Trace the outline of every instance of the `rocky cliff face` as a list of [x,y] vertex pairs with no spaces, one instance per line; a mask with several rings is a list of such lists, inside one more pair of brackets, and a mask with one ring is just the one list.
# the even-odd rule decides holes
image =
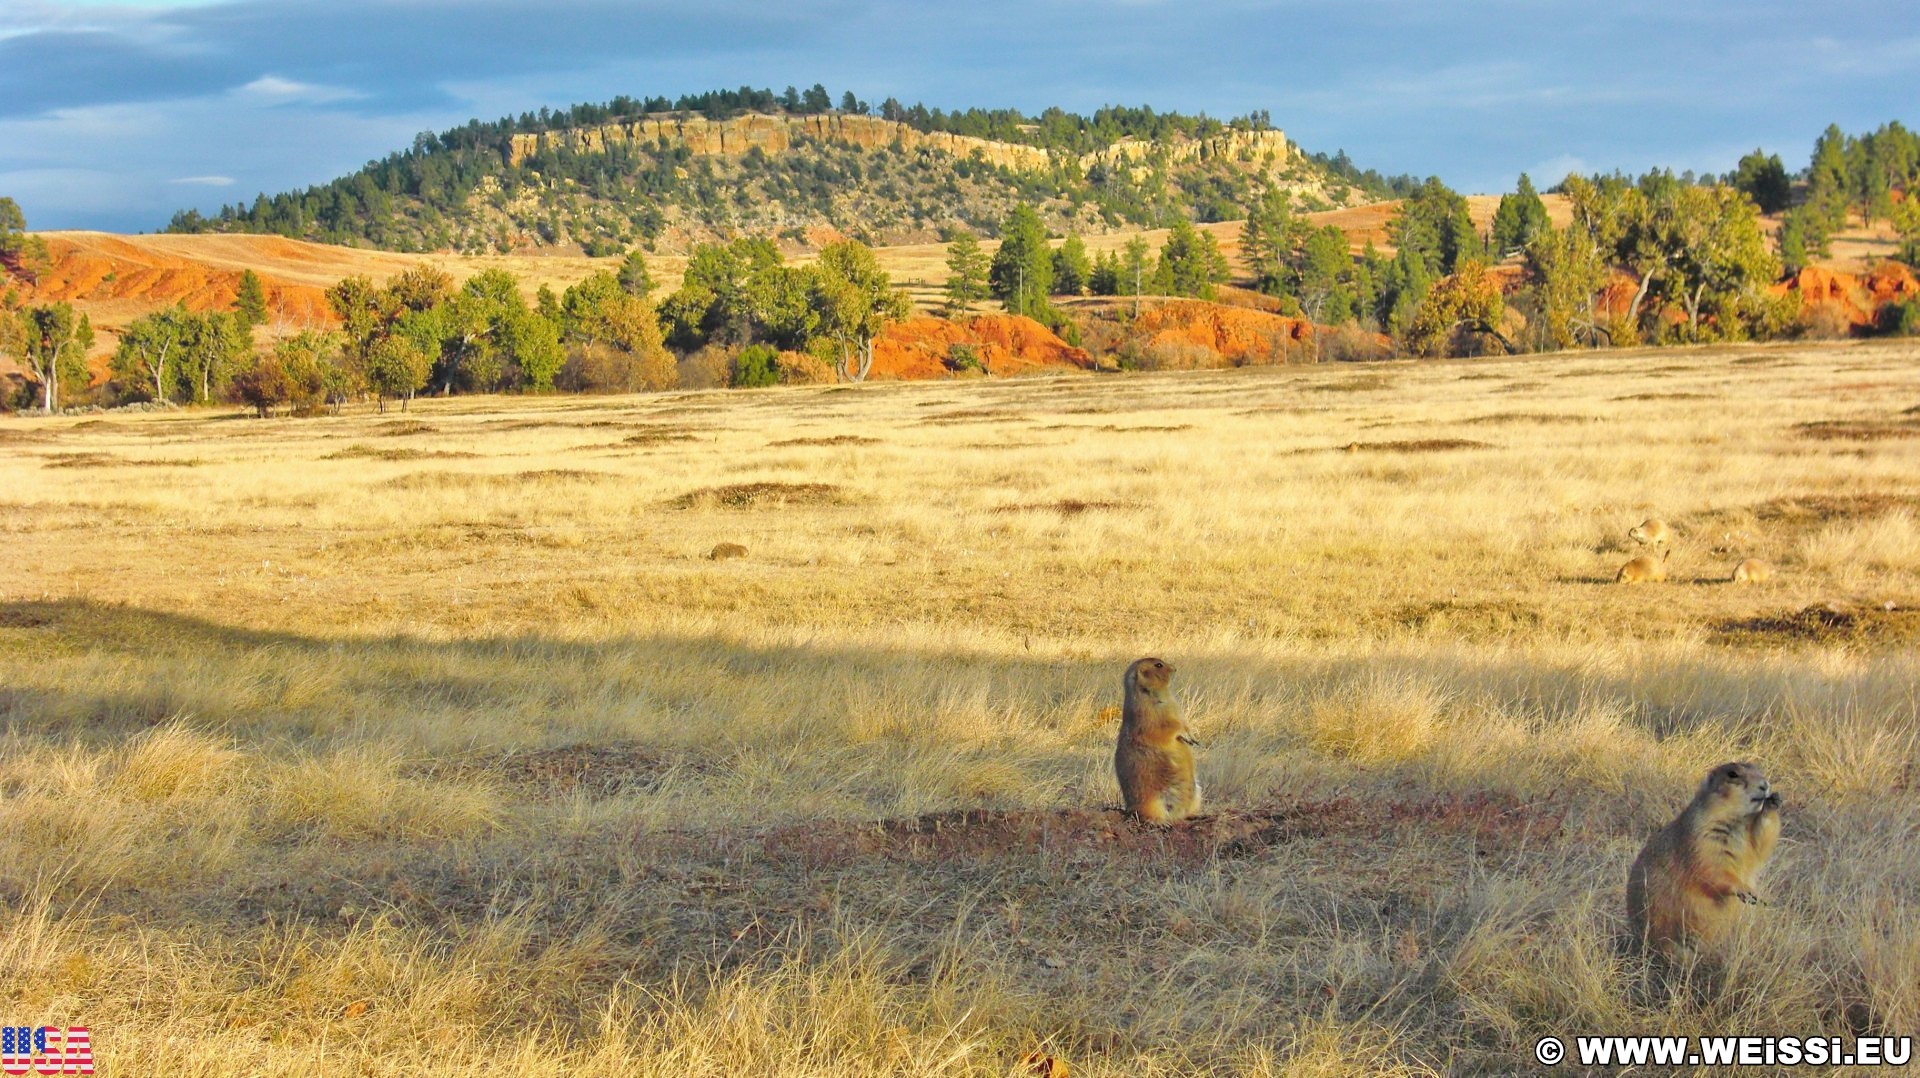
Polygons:
[[[682,145],[701,156],[739,156],[756,147],[766,154],[784,153],[801,139],[869,148],[896,145],[908,151],[927,148],[961,158],[979,155],[997,166],[1019,171],[1043,170],[1054,162],[1054,155],[1042,148],[940,132],[922,132],[905,124],[869,116],[832,114],[792,117],[752,114],[718,122],[700,117],[648,118],[590,128],[513,136],[509,160],[516,167],[541,148],[567,148],[580,153],[606,152],[612,146],[639,143]],[[1282,131],[1227,131],[1220,135],[1164,146],[1173,163],[1217,158],[1259,164],[1271,170],[1284,166],[1289,146]],[[1076,159],[1084,169],[1098,162],[1109,166],[1139,163],[1164,147],[1142,140],[1128,139]]]

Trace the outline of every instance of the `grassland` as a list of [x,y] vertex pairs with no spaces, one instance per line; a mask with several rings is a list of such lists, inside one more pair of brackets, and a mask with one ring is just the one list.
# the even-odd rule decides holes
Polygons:
[[[206,412],[0,422],[0,986],[14,1021],[90,1025],[107,1074],[1009,1075],[1037,1050],[1086,1075],[1515,1073],[1543,1033],[1910,1034],[1919,1022],[1920,632],[1920,372],[1913,346],[1867,345],[1595,354],[1528,359],[597,398],[419,401],[411,413],[268,421]],[[1640,968],[1616,949],[1626,865],[1713,762],[1756,759],[1787,798],[1785,837],[1752,932],[1716,990],[1668,997],[1640,991]],[[1214,817],[1159,834],[1120,821],[1109,766],[1120,671],[1143,653],[1175,661]],[[1657,514],[1679,529],[1669,584],[1615,587],[1629,526]],[[1719,582],[1747,555],[1780,570],[1760,587]],[[719,542],[744,544],[745,559],[708,561]]]

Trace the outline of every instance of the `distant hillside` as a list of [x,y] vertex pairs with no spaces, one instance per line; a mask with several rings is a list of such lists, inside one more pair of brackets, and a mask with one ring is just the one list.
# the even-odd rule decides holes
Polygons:
[[1261,186],[1281,185],[1307,210],[1359,205],[1390,196],[1402,183],[1359,171],[1344,157],[1307,156],[1259,113],[1228,122],[1141,109],[1103,109],[1088,118],[1052,109],[1031,120],[1014,111],[943,113],[886,102],[875,116],[857,101],[840,110],[747,90],[669,102],[622,100],[421,135],[412,147],[328,184],[225,208],[212,218],[184,210],[168,226],[171,232],[251,232],[405,252],[445,251],[476,253],[576,247],[590,255],[610,254],[637,243],[658,251],[683,251],[694,242],[760,233],[811,247],[846,234],[878,246],[930,242],[959,227],[990,236],[1017,201],[1038,204],[1053,230],[1098,234],[1131,227],[1158,227],[1180,217],[1206,223],[1240,218]]

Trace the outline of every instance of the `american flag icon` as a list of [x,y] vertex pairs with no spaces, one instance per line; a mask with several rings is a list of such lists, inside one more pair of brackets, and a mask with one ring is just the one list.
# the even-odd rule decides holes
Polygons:
[[95,1073],[88,1027],[20,1026],[0,1026],[0,1073],[7,1075],[89,1075]]

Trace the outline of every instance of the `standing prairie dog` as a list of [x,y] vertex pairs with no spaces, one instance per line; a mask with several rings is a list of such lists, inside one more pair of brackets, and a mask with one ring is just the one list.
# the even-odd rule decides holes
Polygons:
[[1182,720],[1169,685],[1175,667],[1158,658],[1138,659],[1126,669],[1121,722],[1115,754],[1115,769],[1127,812],[1149,823],[1167,824],[1195,814],[1203,797],[1195,776],[1191,746],[1198,744]]
[[1730,583],[1764,583],[1772,576],[1772,570],[1766,563],[1758,559],[1749,558],[1740,562],[1733,570],[1730,577]]
[[1656,559],[1650,555],[1640,555],[1630,560],[1621,567],[1616,576],[1616,583],[1631,584],[1646,582],[1661,582],[1666,580],[1666,557],[1664,551],[1662,557]]
[[1628,531],[1629,538],[1640,544],[1658,546],[1668,544],[1671,534],[1670,530],[1665,522],[1657,518],[1649,518]]
[[1687,809],[1646,843],[1629,870],[1626,910],[1637,942],[1659,956],[1669,958],[1698,946],[1711,947],[1721,941],[1747,907],[1758,903],[1755,880],[1772,853],[1780,833],[1780,800],[1757,765],[1742,762],[1721,764],[1708,773]]

